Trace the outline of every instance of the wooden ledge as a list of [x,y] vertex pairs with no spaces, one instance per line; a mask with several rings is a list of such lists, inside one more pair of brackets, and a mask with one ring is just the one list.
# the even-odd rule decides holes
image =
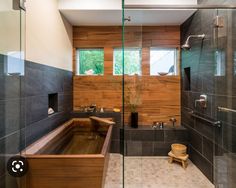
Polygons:
[[116,123],[114,121],[110,121],[110,120],[104,118],[100,118],[95,116],[90,116],[89,118],[92,120],[103,123],[110,125],[114,125]]

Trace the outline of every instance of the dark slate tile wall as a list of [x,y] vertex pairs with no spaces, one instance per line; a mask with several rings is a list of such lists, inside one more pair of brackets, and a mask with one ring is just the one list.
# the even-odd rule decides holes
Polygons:
[[[236,171],[233,167],[236,163],[232,161],[236,148],[236,117],[234,113],[218,112],[217,107],[219,106],[236,109],[236,93],[235,84],[236,76],[235,72],[236,30],[236,10],[221,10],[217,11],[213,10],[199,10],[181,26],[181,39],[183,44],[189,34],[200,34],[205,33],[206,37],[204,41],[198,40],[191,40],[192,49],[189,51],[182,51],[182,62],[181,66],[182,74],[182,88],[181,93],[182,101],[181,108],[182,124],[188,129],[190,138],[190,149],[189,147],[190,158],[208,178],[218,186],[225,188],[232,187],[236,187],[235,181],[227,175],[228,171],[231,174],[236,175]],[[221,50],[225,55],[225,60],[222,60],[225,65],[225,74],[221,76],[215,76],[216,62],[215,54],[217,50]],[[212,126],[204,121],[190,117],[189,112],[193,110],[200,115],[209,119],[222,121],[222,128],[216,128]],[[184,88],[184,68],[191,68],[191,90],[187,92]],[[203,109],[198,106],[196,108],[194,102],[202,94],[206,94],[208,97],[207,109]],[[217,14],[224,17],[225,23],[225,28],[214,29],[214,19]],[[217,3],[214,1],[210,1],[202,0],[198,3],[213,4]],[[217,1],[218,2],[227,3],[232,1]],[[226,169],[226,173],[221,170]],[[228,178],[218,178],[223,176]]]
[[189,139],[189,135],[187,129],[183,127],[174,128],[170,128],[166,127],[163,129],[154,129],[150,126],[140,126],[138,127],[140,128],[136,129],[129,127],[125,127],[125,150],[124,152],[125,156],[167,156],[169,151],[171,150],[171,144],[176,143],[181,143],[187,145],[188,145]]
[[[113,129],[112,135],[110,153],[120,153],[126,156],[166,156],[170,150],[172,144],[177,142],[182,143],[187,145],[189,140],[187,128],[181,127],[174,129],[170,128],[160,129],[153,130],[151,125],[149,126],[141,126],[137,129],[132,128],[128,126],[125,126],[124,133],[124,137],[122,140],[121,133],[122,128],[121,119],[121,113],[109,112],[100,113],[100,112],[93,113],[87,112],[79,112],[73,111],[71,117],[76,118],[87,118],[90,116],[95,116],[109,118],[113,118],[116,123]],[[124,148],[122,147],[124,143]]]
[[[7,175],[5,167],[6,167],[6,163],[9,157],[16,154],[24,148],[61,124],[69,119],[72,108],[72,72],[59,69],[27,61],[25,63],[25,74],[22,76],[7,76],[3,73],[7,66],[7,56],[0,55],[0,182],[3,184],[9,185],[9,187],[14,187],[14,181]],[[48,94],[52,93],[58,93],[58,112],[48,117]]]

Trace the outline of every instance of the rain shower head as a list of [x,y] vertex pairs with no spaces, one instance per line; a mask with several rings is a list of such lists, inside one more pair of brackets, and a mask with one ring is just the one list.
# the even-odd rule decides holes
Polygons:
[[203,35],[190,35],[187,39],[185,43],[180,47],[185,50],[190,50],[191,47],[190,42],[190,38],[199,38],[203,40],[205,38],[205,34],[201,34]]

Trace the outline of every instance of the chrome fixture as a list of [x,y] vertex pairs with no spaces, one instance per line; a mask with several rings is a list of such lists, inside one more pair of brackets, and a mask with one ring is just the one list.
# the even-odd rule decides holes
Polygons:
[[20,9],[25,11],[26,9],[25,5],[26,1],[27,0],[12,0],[13,9],[16,10],[20,10]]
[[127,17],[126,18],[125,16],[124,21],[126,21],[130,22],[131,21],[131,17],[129,16]]
[[215,28],[223,28],[224,26],[224,17],[220,16],[216,16],[214,20],[214,24]]
[[175,127],[175,124],[177,121],[175,117],[172,117],[172,119],[171,117],[169,121],[172,122],[173,128]]
[[197,115],[199,114],[194,113],[194,111],[192,111],[188,113],[193,117],[204,121],[210,124],[215,127],[221,128],[222,126],[222,122],[220,121],[215,121],[208,119],[207,119],[204,117]]
[[155,131],[159,126],[159,129],[163,129],[165,127],[163,126],[167,124],[163,122],[158,122],[154,121],[152,127]]
[[155,130],[158,128],[159,124],[158,122],[153,122],[152,128]]
[[207,95],[200,95],[200,99],[195,100],[195,108],[197,105],[198,102],[202,108],[207,108]]
[[20,0],[20,7],[22,10],[26,10],[26,0]]
[[204,39],[206,35],[204,34],[200,35],[192,35],[188,36],[187,41],[186,39],[185,43],[180,47],[185,50],[189,50],[191,48],[190,41],[191,38],[199,38],[203,40]]
[[218,111],[221,112],[231,112],[236,113],[236,110],[228,108],[222,107],[218,107]]
[[164,128],[164,122],[160,122],[159,124],[159,128],[162,129]]

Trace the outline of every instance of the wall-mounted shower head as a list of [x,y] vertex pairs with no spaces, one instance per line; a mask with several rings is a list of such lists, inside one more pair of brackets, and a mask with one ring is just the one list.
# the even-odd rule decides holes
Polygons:
[[189,50],[191,47],[190,42],[190,38],[199,38],[203,40],[205,38],[205,34],[201,34],[203,35],[190,35],[187,39],[185,43],[180,47],[185,50]]

